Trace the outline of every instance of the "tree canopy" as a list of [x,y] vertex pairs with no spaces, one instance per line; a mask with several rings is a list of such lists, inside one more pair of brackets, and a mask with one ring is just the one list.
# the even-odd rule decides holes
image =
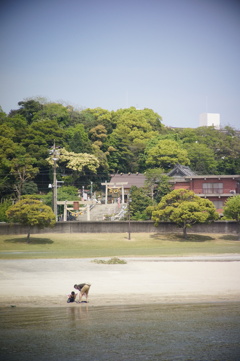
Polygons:
[[150,166],[156,167],[158,166],[166,170],[173,168],[175,164],[190,165],[190,160],[189,160],[187,151],[181,147],[179,143],[173,140],[169,140],[160,140],[156,145],[151,148],[147,150],[147,155],[146,164]]
[[[69,186],[88,187],[92,181],[97,189],[101,189],[101,182],[110,180],[111,173],[146,172],[155,168],[162,168],[165,174],[177,164],[186,165],[199,174],[240,174],[240,151],[239,132],[229,127],[219,130],[209,127],[200,127],[195,129],[169,128],[164,126],[161,116],[149,108],[137,109],[133,107],[111,111],[101,108],[76,109],[72,106],[54,102],[49,102],[43,98],[24,99],[18,103],[19,108],[11,111],[7,116],[0,108],[0,189],[2,198],[18,198],[22,190],[28,182],[34,182],[41,193],[48,193],[48,184],[52,182],[53,173],[52,164],[48,162],[49,152],[54,143],[60,149],[66,152],[64,161],[59,161],[57,172],[57,180],[64,180]],[[23,170],[21,161],[24,157],[29,160],[28,165],[28,176],[21,186],[19,182],[20,178],[15,176],[22,174]],[[164,193],[163,188],[159,195]]]
[[163,196],[167,195],[171,190],[171,186],[169,182],[169,177],[165,174],[163,169],[159,168],[151,168],[153,169],[149,169],[145,172],[146,180],[146,186],[149,190],[149,194],[151,194],[151,198],[154,199],[155,202],[159,203]]
[[23,225],[28,227],[28,231],[27,238],[29,242],[31,229],[33,226],[37,226],[41,228],[54,226],[56,222],[55,216],[51,208],[40,201],[35,199],[26,198],[19,201],[7,209],[6,213],[8,220],[13,223],[19,223]]
[[152,205],[153,202],[151,198],[148,193],[147,189],[141,188],[137,188],[136,186],[132,186],[130,190],[130,218],[134,220],[144,220],[149,219],[149,217],[146,211],[147,207],[151,205]]
[[224,216],[228,217],[226,218],[237,220],[235,221],[240,222],[240,195],[235,195],[237,196],[229,197],[224,206]]
[[161,221],[169,221],[177,224],[177,226],[183,229],[183,235],[185,239],[187,236],[187,228],[191,227],[194,223],[204,223],[213,221],[219,218],[218,214],[212,202],[206,199],[201,198],[191,191],[184,189],[178,189],[171,192],[162,198],[161,202],[153,209],[152,214],[152,218],[155,222],[156,226]]
[[228,219],[232,219],[238,222],[238,230],[239,240],[240,238],[240,195],[238,195],[228,198],[224,206],[224,217],[226,217]]

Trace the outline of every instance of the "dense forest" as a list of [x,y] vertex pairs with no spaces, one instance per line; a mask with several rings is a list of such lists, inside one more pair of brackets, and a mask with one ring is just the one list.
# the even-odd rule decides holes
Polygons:
[[89,189],[92,183],[93,191],[101,189],[101,182],[109,181],[111,173],[143,173],[152,169],[160,168],[165,172],[171,170],[177,163],[188,166],[198,174],[240,174],[240,149],[239,132],[229,127],[219,130],[210,127],[188,128],[172,128],[164,126],[161,116],[150,109],[139,110],[133,107],[111,111],[100,108],[77,110],[72,107],[57,103],[47,102],[42,99],[30,99],[18,102],[19,108],[6,115],[0,107],[0,135],[1,139],[0,162],[0,186],[1,200],[12,199],[20,199],[21,195],[28,194],[47,194],[53,177],[53,146],[56,151],[57,157],[57,180],[64,182],[64,186]]

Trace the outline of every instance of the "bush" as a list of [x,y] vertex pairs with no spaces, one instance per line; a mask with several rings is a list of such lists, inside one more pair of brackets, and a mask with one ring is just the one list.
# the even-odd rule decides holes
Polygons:
[[126,264],[127,262],[116,257],[114,257],[109,260],[100,260],[96,259],[91,262],[93,262],[99,264]]

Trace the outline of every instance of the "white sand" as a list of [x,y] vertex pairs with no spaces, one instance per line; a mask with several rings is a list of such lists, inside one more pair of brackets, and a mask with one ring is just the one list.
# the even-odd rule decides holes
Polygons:
[[7,306],[11,305],[31,307],[35,306],[48,307],[55,306],[80,307],[86,304],[66,304],[67,294],[74,290],[73,285],[77,283],[90,282],[91,286],[89,294],[89,306],[129,304],[197,302],[240,301],[240,255],[225,255],[223,256],[167,258],[121,258],[126,260],[127,264],[120,264],[110,265],[93,263],[91,259],[5,260],[0,261],[0,306]]

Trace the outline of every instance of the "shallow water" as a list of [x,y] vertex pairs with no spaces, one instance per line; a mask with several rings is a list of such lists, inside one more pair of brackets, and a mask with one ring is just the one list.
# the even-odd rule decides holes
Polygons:
[[65,360],[102,361],[133,361],[137,360],[162,361],[174,360],[221,361],[240,361],[240,303],[217,303],[215,304],[189,304],[134,306],[94,307],[86,304],[80,305],[68,305],[63,308],[4,308],[0,309],[1,328],[0,332],[1,360],[12,361],[61,361]]

